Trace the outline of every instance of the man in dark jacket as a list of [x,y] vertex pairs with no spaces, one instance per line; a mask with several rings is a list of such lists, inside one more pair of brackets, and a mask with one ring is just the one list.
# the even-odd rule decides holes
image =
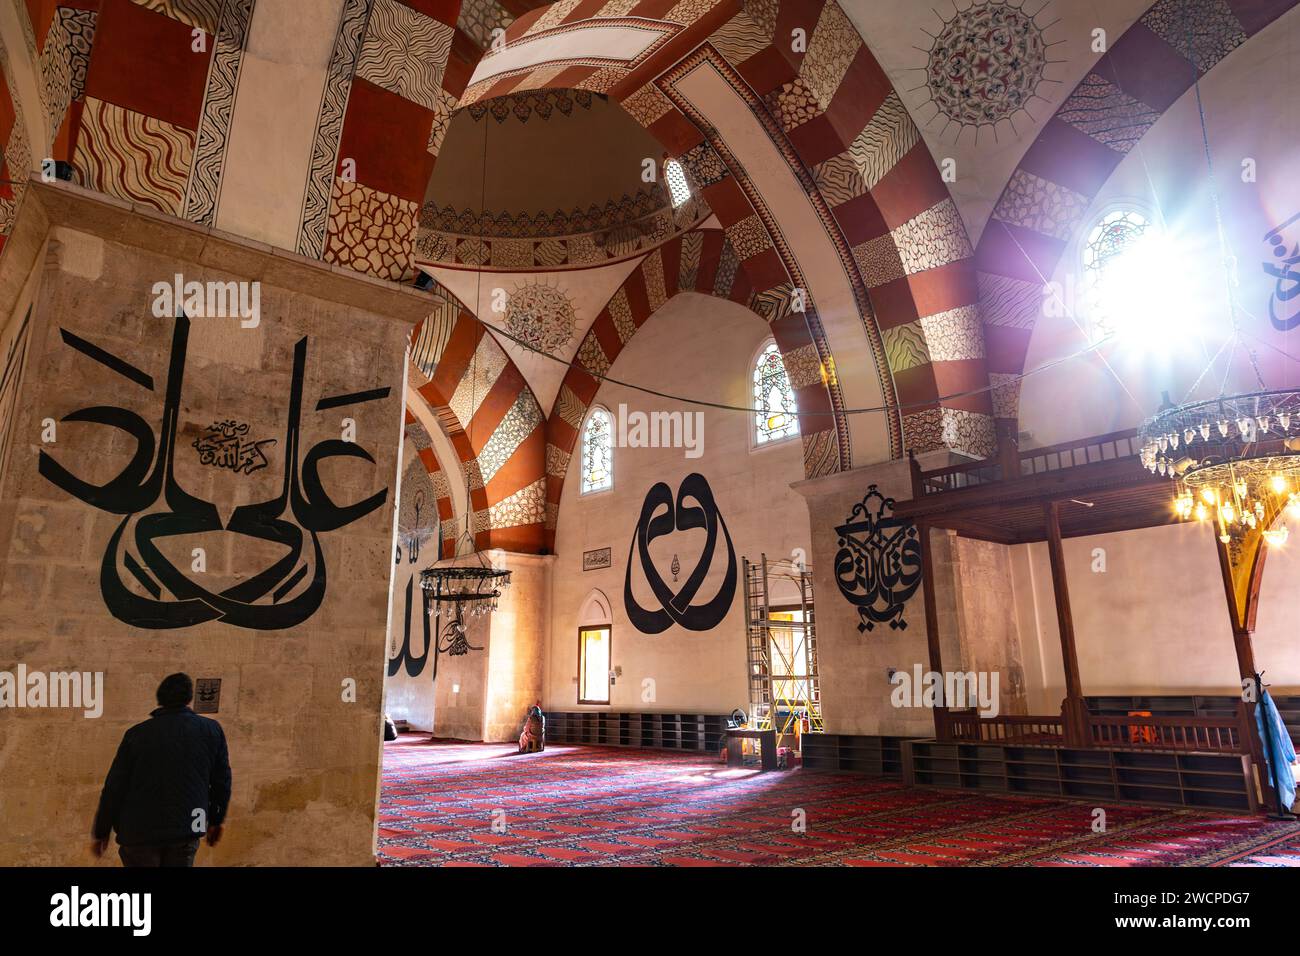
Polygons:
[[193,682],[187,674],[179,673],[166,677],[157,689],[158,708],[151,712],[150,719],[130,728],[124,735],[105,782],[92,830],[92,852],[99,857],[107,850],[110,831],[116,831],[120,858],[127,867],[191,866],[201,838],[205,833],[210,847],[219,843],[231,793],[231,775],[226,741],[220,723],[194,713],[188,706],[193,697]]

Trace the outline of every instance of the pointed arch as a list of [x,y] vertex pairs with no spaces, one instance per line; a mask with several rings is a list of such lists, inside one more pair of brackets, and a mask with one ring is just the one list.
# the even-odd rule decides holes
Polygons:
[[[1180,6],[1168,0],[1158,0],[1105,51],[1043,127],[1011,175],[980,238],[975,259],[996,418],[1013,424],[1019,420],[1019,383],[1042,302],[1044,288],[1084,224],[1084,217],[1116,168],[1171,106],[1214,66],[1297,4],[1297,0],[1190,0]],[[1193,38],[1185,34],[1177,9],[1185,9],[1199,24]]]
[[[809,478],[913,451],[944,447],[984,456],[995,446],[972,244],[932,157],[888,78],[835,0],[729,0],[673,5],[651,0],[611,0],[603,5],[560,2],[520,17],[506,32],[506,50],[483,57],[459,105],[523,90],[564,87],[595,90],[622,104],[677,160],[718,217],[737,256],[748,303],[775,321],[789,316],[802,299],[803,341],[831,373],[822,387],[829,425],[804,435],[805,471]],[[593,55],[621,17],[641,33],[622,58]],[[885,416],[846,416],[847,407],[886,407]],[[783,41],[798,27],[809,38],[805,50]]]
[[593,320],[560,387],[545,426],[545,459],[547,482],[546,547],[553,547],[556,518],[571,460],[600,384],[600,376],[607,374],[620,353],[650,317],[675,296],[686,291],[709,295],[744,305],[767,323],[778,346],[800,408],[800,429],[826,435],[830,416],[825,407],[824,379],[829,373],[805,335],[797,314],[773,321],[754,304],[745,284],[739,283],[736,256],[723,230],[697,230],[670,241],[649,255],[632,271]]
[[411,358],[424,380],[416,390],[432,408],[456,452],[470,488],[469,525],[476,546],[536,554],[544,545],[547,483],[544,466],[544,414],[522,373],[481,322],[445,289],[438,288],[435,308],[411,333]]

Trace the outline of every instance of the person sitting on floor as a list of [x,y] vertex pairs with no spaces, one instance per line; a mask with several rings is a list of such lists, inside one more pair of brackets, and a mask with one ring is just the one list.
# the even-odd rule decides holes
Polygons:
[[545,717],[539,706],[533,705],[526,714],[518,745],[518,753],[531,753],[544,751],[545,742]]

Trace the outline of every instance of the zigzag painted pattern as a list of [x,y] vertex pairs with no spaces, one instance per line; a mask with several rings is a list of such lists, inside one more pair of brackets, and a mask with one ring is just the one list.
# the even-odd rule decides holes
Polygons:
[[588,406],[566,385],[562,385],[556,400],[555,413],[562,420],[576,431],[580,428]]
[[131,0],[136,4],[149,10],[198,28],[209,34],[217,33],[219,20],[223,12],[223,0]]
[[394,0],[375,0],[360,57],[357,64],[356,75],[431,110],[437,110],[442,80],[455,32],[454,28],[410,8]]
[[858,168],[867,189],[873,189],[883,178],[920,140],[919,131],[896,92],[891,92],[882,103],[870,121],[849,147],[849,152]]
[[882,338],[891,371],[896,374],[905,370],[927,364],[931,361],[926,341],[918,322],[882,330]]
[[977,278],[981,309],[985,324],[1032,330],[1042,307],[1044,293],[1042,284],[984,272],[979,272]]
[[184,218],[205,225],[214,225],[237,85],[255,0],[229,0],[222,9],[198,130],[197,142],[184,209]]
[[171,215],[178,215],[184,198],[184,188],[194,148],[194,135],[191,131],[87,96],[74,162],[86,183],[101,191],[132,201],[145,203]]
[[710,37],[710,41],[732,65],[738,65],[768,47],[772,40],[772,32],[767,32],[743,10],[729,20]]
[[362,36],[370,10],[371,0],[345,0],[331,58],[316,128],[296,252],[319,260],[324,253],[337,155],[345,112]]
[[814,478],[836,473],[840,470],[836,437],[832,430],[800,434],[803,450],[805,477]]

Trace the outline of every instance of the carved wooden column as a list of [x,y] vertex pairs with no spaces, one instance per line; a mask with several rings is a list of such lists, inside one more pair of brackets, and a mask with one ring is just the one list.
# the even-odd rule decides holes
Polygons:
[[[925,521],[917,521],[917,529],[921,544],[921,563],[923,598],[926,621],[926,629],[928,656],[928,666],[931,673],[943,674],[937,614],[930,527]],[[935,706],[934,711],[935,734],[938,740],[949,740],[949,731],[947,719],[948,711],[947,706]]]
[[[1252,635],[1255,627],[1259,593],[1267,550],[1262,531],[1271,527],[1281,514],[1281,508],[1273,508],[1253,529],[1243,528],[1224,542],[1215,528],[1216,545],[1228,607],[1240,679],[1253,681],[1257,668],[1254,656]],[[1274,802],[1272,782],[1265,768],[1264,747],[1255,719],[1256,703],[1246,702],[1247,746],[1253,762],[1258,766],[1265,806],[1272,807]]]
[[1091,745],[1091,735],[1088,727],[1086,709],[1083,699],[1065,565],[1059,523],[1059,502],[1051,501],[1044,505],[1047,540],[1067,694],[1062,706],[1062,714],[1066,743],[1071,746],[1086,747]]

